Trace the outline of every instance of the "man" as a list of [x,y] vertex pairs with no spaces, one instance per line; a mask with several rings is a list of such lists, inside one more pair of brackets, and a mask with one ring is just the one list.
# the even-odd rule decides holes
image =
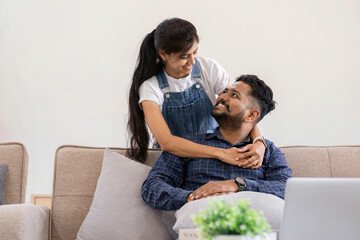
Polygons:
[[[212,196],[233,193],[240,191],[253,191],[273,194],[279,197],[284,198],[286,180],[291,177],[292,172],[288,165],[282,152],[270,141],[261,139],[266,147],[263,163],[259,169],[249,169],[227,164],[216,159],[192,158],[181,158],[164,152],[156,162],[142,188],[142,194],[144,201],[152,207],[167,210],[175,210],[181,208],[185,203],[195,200]],[[197,143],[217,147],[227,148],[236,147],[240,148],[251,143],[250,134],[251,129],[267,114],[275,108],[272,91],[263,81],[252,75],[243,75],[238,78],[234,84],[219,94],[212,114],[219,124],[218,128],[212,133],[190,136],[188,139]]]

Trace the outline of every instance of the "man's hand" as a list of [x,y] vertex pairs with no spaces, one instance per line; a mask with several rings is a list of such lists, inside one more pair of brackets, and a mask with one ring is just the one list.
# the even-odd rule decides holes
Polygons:
[[231,192],[224,192],[226,193],[222,192],[220,193],[216,193],[202,197],[198,199],[191,200],[190,194],[187,200],[187,202],[188,202],[201,199],[211,197],[223,195],[229,194]]
[[237,165],[242,167],[245,168],[250,168],[255,169],[261,167],[263,160],[265,152],[265,147],[263,143],[259,141],[258,141],[253,144],[249,144],[239,150],[243,153],[239,159],[238,158],[238,163]]
[[192,193],[188,196],[187,201],[188,202],[195,200],[212,196],[223,195],[223,194],[234,193],[238,190],[238,187],[236,183],[232,180],[226,180],[224,181],[211,181],[204,185],[199,188]]

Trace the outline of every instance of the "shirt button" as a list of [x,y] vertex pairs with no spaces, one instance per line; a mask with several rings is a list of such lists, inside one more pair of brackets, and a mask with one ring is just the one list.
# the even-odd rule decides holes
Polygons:
[[198,85],[197,83],[196,88],[199,89],[200,87],[199,83]]
[[167,100],[169,97],[170,99],[170,94],[168,92],[166,95]]

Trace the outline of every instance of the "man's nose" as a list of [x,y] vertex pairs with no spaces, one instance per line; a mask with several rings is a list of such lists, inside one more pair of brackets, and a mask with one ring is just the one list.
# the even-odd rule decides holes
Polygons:
[[228,101],[229,97],[227,93],[222,93],[224,94],[219,95],[216,102],[218,102],[222,100],[226,102]]
[[222,93],[223,100],[226,101],[229,99],[229,93],[227,92],[223,94]]

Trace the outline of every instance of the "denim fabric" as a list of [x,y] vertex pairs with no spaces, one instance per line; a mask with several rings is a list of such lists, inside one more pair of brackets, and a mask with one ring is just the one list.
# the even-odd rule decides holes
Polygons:
[[191,77],[196,83],[186,90],[182,92],[167,92],[166,90],[169,86],[165,73],[162,71],[156,76],[161,90],[164,94],[164,102],[162,106],[162,114],[172,134],[176,136],[183,137],[190,134],[198,134],[212,132],[218,125],[214,118],[210,115],[213,109],[213,106],[201,83],[202,78],[200,72],[199,62],[196,60],[192,70]]

